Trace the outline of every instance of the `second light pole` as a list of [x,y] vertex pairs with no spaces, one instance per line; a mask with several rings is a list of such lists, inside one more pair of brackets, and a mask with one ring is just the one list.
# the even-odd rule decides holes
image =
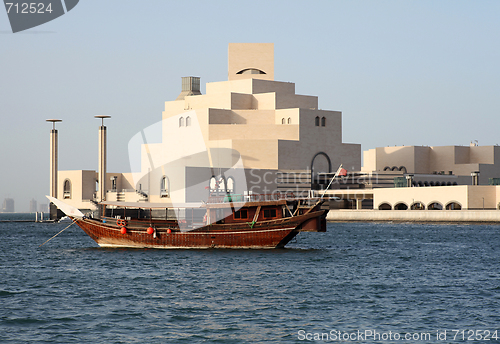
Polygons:
[[98,170],[98,201],[100,202],[106,200],[106,175],[107,153],[107,149],[106,145],[107,139],[106,128],[103,122],[105,118],[110,118],[112,116],[100,115],[99,115],[93,117],[101,119],[101,125],[99,128],[99,148],[98,146],[99,151]]

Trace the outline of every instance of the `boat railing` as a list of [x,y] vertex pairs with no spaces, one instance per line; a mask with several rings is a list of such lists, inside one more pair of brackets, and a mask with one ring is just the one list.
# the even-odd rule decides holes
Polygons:
[[256,202],[269,201],[288,200],[292,200],[297,199],[293,192],[275,192],[268,194],[257,194],[253,193],[249,194],[229,194],[216,196],[214,195],[209,196],[207,203],[217,203],[240,202]]
[[138,193],[143,194],[141,193],[147,194],[148,192],[148,190],[144,190],[128,189],[113,189],[111,190],[107,190],[107,193]]
[[151,226],[156,227],[161,227],[165,226],[169,227],[190,228],[197,228],[205,225],[206,224],[203,217],[192,217],[191,214],[180,214],[177,216],[166,218],[138,218],[126,217],[124,218],[120,216],[112,217],[102,217],[100,222],[106,223],[113,226],[124,226],[131,229],[135,229],[139,228],[146,229]]

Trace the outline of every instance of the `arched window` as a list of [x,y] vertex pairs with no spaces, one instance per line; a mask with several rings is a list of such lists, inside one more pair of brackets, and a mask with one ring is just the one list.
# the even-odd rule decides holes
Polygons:
[[190,116],[187,116],[186,119],[186,127],[189,126],[191,126],[191,120]]
[[292,120],[289,116],[288,120],[288,124],[292,124]]
[[267,74],[263,71],[255,68],[247,68],[249,69],[245,69],[241,70],[235,74]]
[[227,180],[227,193],[234,193],[234,183],[235,185],[233,177],[229,177]]
[[[310,165],[311,167],[311,189],[318,190],[320,186],[320,179],[319,175],[321,172],[325,173],[330,173],[332,170],[332,165],[331,161],[329,157],[325,152],[319,152],[314,155]],[[317,156],[323,156],[317,161],[315,160],[319,157]]]
[[407,210],[408,208],[408,206],[404,203],[399,203],[395,205],[394,208],[396,210]]
[[321,119],[321,126],[324,127],[326,126],[326,119],[327,118],[323,117]]
[[282,124],[285,124],[285,118],[282,118]]
[[425,210],[425,206],[422,202],[416,201],[418,202],[414,202],[411,206],[410,209],[413,210]]
[[392,208],[390,204],[386,203],[383,203],[379,205],[378,209],[381,210],[392,210]]
[[209,186],[210,193],[216,193],[217,191],[217,181],[215,176],[210,177]]
[[160,197],[169,197],[169,193],[168,195],[169,189],[169,181],[167,176],[163,176],[161,179],[160,188]]
[[451,202],[447,204],[445,208],[447,209],[445,210],[461,210],[461,205],[457,202]]
[[226,193],[226,183],[224,177],[220,177],[213,176],[210,178],[209,185],[209,189],[211,194],[216,194],[221,195]]
[[443,208],[442,204],[438,202],[433,202],[429,204],[427,208],[429,210],[442,210]]
[[315,126],[319,126],[320,124],[320,120],[319,116],[316,116],[315,121]]
[[111,182],[111,190],[115,192],[117,191],[117,176],[113,176],[110,178]]
[[179,127],[183,127],[184,125],[184,119],[185,118],[181,117],[179,119]]
[[225,193],[226,191],[225,181],[224,178],[221,177],[219,180],[218,185],[218,192],[221,193]]
[[69,179],[67,179],[64,181],[63,190],[63,198],[66,199],[71,199],[71,183]]

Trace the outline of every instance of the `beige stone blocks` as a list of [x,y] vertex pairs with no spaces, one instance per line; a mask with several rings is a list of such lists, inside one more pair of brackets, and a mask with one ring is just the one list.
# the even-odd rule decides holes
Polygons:
[[228,80],[233,80],[255,78],[270,80],[274,79],[274,43],[230,43],[228,49]]
[[233,149],[239,151],[243,160],[244,167],[248,169],[278,169],[278,140],[272,139],[267,140],[265,139],[254,139],[249,138],[245,139],[233,139]]

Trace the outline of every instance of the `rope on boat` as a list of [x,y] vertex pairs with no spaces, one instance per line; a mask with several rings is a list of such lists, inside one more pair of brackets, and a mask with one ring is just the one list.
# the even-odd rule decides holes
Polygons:
[[72,225],[77,222],[77,219],[74,219],[72,223],[65,228],[49,239],[39,246],[40,247],[42,246],[60,234]]

